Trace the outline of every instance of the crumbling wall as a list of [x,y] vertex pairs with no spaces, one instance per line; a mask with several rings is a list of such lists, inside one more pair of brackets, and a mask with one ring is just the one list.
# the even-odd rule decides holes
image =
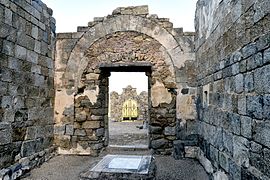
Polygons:
[[53,150],[53,127],[54,121],[53,117],[54,83],[54,49],[55,27],[55,21],[52,17],[52,10],[39,0],[29,0],[21,1],[5,0],[0,2],[0,171],[0,179],[14,179],[23,173],[49,159]]
[[[194,73],[186,73],[188,69],[194,70],[194,47],[193,42],[194,34],[190,33],[183,33],[181,29],[175,29],[169,19],[165,18],[160,18],[156,15],[149,15],[147,6],[139,6],[135,7],[117,8],[111,15],[96,18],[85,27],[78,27],[77,32],[73,33],[59,33],[57,37],[56,50],[56,90],[55,139],[59,147],[60,153],[77,154],[87,154],[96,155],[107,145],[108,101],[108,77],[110,72],[110,68],[129,68],[125,71],[136,71],[147,72],[151,88],[150,113],[149,121],[150,147],[155,153],[166,154],[171,154],[174,150],[174,141],[181,138],[185,139],[187,130],[186,121],[195,122],[195,116],[196,118],[194,97],[196,90],[189,87],[194,87]],[[178,148],[176,155],[182,153],[185,142],[181,141],[176,143]],[[191,129],[195,129],[194,122],[189,131],[192,135]],[[190,139],[187,143],[195,145]],[[188,102],[188,105],[184,105],[183,102]],[[179,120],[175,120],[177,115]]]
[[270,0],[241,0],[237,1],[231,0],[199,0],[197,4],[196,17],[195,23],[196,29],[196,54],[198,89],[198,96],[197,107],[199,123],[199,133],[203,139],[201,142],[201,151],[198,156],[200,160],[208,172],[214,174],[214,179],[226,178],[235,179],[269,179],[270,175],[270,159],[269,155],[270,149],[270,113],[270,101],[269,97],[270,89],[270,20]]

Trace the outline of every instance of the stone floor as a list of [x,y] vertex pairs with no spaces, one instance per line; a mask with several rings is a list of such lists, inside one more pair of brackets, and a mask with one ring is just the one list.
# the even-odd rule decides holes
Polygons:
[[[49,161],[45,163],[39,168],[32,170],[28,176],[22,180],[75,180],[79,179],[79,175],[83,172],[85,172],[96,165],[106,154],[105,151],[100,157],[78,156],[67,156],[61,155],[57,156]],[[190,159],[176,160],[169,156],[155,156],[156,166],[157,166],[156,175],[156,180],[208,180],[208,177],[202,166],[195,160]],[[118,151],[117,154],[147,154],[150,152],[146,151],[122,152]]]

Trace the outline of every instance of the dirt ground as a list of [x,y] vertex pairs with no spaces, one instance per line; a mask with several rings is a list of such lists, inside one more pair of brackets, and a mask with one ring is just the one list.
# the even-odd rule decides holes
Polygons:
[[109,124],[109,145],[129,146],[148,146],[148,129],[141,129],[137,127],[142,127],[143,123],[143,121],[139,121],[121,122],[116,122],[110,121]]

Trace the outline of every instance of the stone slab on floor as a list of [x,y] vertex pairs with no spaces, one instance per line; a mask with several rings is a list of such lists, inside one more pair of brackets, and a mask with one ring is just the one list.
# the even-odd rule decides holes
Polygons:
[[97,165],[88,171],[81,174],[81,179],[115,179],[154,179],[155,175],[155,165],[152,156],[148,155],[147,156],[129,155],[106,155]]

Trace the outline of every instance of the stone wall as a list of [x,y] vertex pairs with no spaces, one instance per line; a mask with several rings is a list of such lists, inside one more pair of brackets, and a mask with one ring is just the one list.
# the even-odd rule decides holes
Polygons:
[[55,27],[55,21],[52,17],[52,10],[39,0],[26,0],[22,1],[8,0],[1,0],[0,3],[0,179],[14,179],[23,173],[49,159],[53,150],[53,127],[54,121],[53,117],[54,83],[54,49]]
[[196,17],[195,23],[196,29],[196,54],[198,89],[198,98],[197,107],[199,123],[199,132],[202,138],[200,146],[201,151],[198,156],[200,160],[205,166],[208,172],[213,174],[214,179],[228,178],[233,179],[270,179],[270,158],[269,154],[270,150],[270,95],[270,31],[270,0],[241,0],[237,1],[231,0],[199,0],[197,4]]
[[122,121],[123,119],[122,112],[124,103],[128,100],[130,99],[135,101],[137,104],[138,116],[136,120],[143,120],[147,121],[148,117],[149,106],[148,105],[148,93],[145,91],[143,91],[139,94],[137,94],[137,89],[129,85],[125,88],[123,88],[123,92],[119,95],[118,93],[114,91],[110,93],[110,106],[109,111],[110,109],[109,116],[110,114],[109,120],[114,121]]
[[[170,154],[174,151],[174,140],[187,138],[186,133],[192,134],[195,127],[195,105],[194,96],[196,92],[195,83],[194,66],[195,58],[194,54],[193,33],[184,33],[181,28],[174,28],[168,18],[160,18],[156,15],[149,15],[147,6],[117,8],[111,15],[96,18],[85,27],[78,27],[77,32],[71,33],[61,33],[57,34],[56,53],[56,74],[55,79],[56,83],[55,116],[55,131],[56,143],[59,147],[59,153],[76,154],[86,154],[97,155],[108,143],[108,78],[111,71],[139,71],[147,73],[151,90],[150,110],[149,114],[150,126],[150,147],[155,153]],[[181,141],[177,143],[182,146],[185,142]],[[187,122],[191,122],[189,127]]]

